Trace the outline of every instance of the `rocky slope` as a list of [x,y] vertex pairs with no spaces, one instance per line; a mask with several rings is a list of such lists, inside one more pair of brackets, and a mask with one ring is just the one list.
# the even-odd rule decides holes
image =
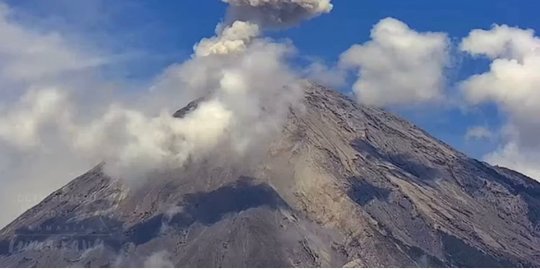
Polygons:
[[[233,166],[221,166],[217,164],[197,164],[181,170],[159,174],[142,188],[128,190],[119,183],[108,178],[98,166],[51,195],[42,202],[19,217],[0,232],[0,266],[58,266],[83,266],[88,267],[115,266],[266,267],[270,266],[319,267],[459,266],[463,267],[540,266],[540,183],[513,171],[489,165],[467,157],[409,123],[382,110],[360,106],[338,93],[319,86],[311,85],[306,88],[303,106],[292,109],[282,133],[273,142],[265,157],[256,170],[247,172]],[[195,102],[176,114],[180,117],[197,106]]]

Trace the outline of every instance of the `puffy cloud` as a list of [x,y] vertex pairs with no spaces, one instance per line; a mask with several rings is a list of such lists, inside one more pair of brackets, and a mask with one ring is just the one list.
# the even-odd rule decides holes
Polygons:
[[346,79],[346,71],[338,67],[330,67],[319,61],[315,61],[310,64],[304,71],[304,75],[310,80],[325,86],[337,88],[345,86],[347,84]]
[[[536,116],[540,115],[540,77],[537,73],[540,69],[540,39],[534,35],[534,31],[504,26],[495,25],[489,30],[473,30],[462,42],[460,47],[464,51],[474,56],[483,56],[492,60],[489,71],[482,74],[474,75],[459,84],[467,101],[472,105],[489,102],[496,104],[501,110],[507,114],[509,121],[506,126],[503,136],[506,143],[496,152],[489,156],[490,160],[501,165],[516,168],[516,160],[521,160],[519,168],[523,168],[527,163],[533,166],[525,171],[533,171],[540,166],[540,160],[535,153],[540,152],[540,119]],[[523,155],[519,159],[515,157],[519,154]]]
[[466,133],[465,138],[467,140],[489,140],[493,138],[494,136],[493,132],[488,128],[484,126],[475,126],[470,128],[469,128]]
[[461,43],[462,50],[476,56],[485,56],[493,60],[490,67],[490,71],[483,74],[472,76],[461,84],[467,100],[475,104],[487,101],[493,101],[520,118],[530,118],[531,113],[539,112],[540,96],[538,89],[540,78],[537,73],[540,67],[540,40],[534,34],[533,30],[525,30],[504,26],[495,26],[490,30],[473,30]]
[[446,34],[428,32],[422,33],[414,31],[401,21],[391,18],[385,18],[375,25],[371,32],[372,40],[363,44],[354,45],[340,56],[341,67],[358,69],[358,79],[354,85],[353,89],[361,103],[379,106],[412,104],[436,100],[441,97],[445,80],[444,71],[449,59],[448,52],[449,42]]
[[44,125],[50,124],[54,121],[65,121],[67,116],[64,111],[68,105],[65,94],[55,89],[44,89],[40,90],[35,90],[27,92],[15,106],[6,112],[2,112],[3,117],[0,117],[0,140],[22,148],[28,148],[40,144],[40,132]]
[[331,11],[333,7],[330,0],[222,0],[229,4],[229,15],[232,19],[232,21],[241,20],[251,21],[267,27],[279,27],[295,25],[300,22],[320,15]]
[[534,31],[530,29],[522,29],[506,26],[508,25],[494,25],[491,30],[476,29],[471,31],[467,37],[463,39],[460,45],[461,50],[469,53],[474,56],[481,56],[483,55],[493,59],[504,57],[504,58],[521,59],[528,54],[533,53],[536,48],[538,48],[538,39],[534,37]]

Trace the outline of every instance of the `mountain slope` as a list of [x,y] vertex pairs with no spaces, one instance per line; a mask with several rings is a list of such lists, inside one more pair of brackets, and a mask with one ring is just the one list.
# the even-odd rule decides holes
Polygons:
[[[470,159],[409,123],[382,110],[360,106],[336,92],[310,84],[306,89],[303,105],[292,109],[282,132],[272,143],[265,156],[254,171],[224,164],[194,164],[179,171],[159,173],[142,188],[129,190],[104,175],[101,165],[76,179],[15,220],[0,232],[0,265],[5,266],[249,266],[367,266],[371,267],[406,266],[540,266],[540,184],[518,173]],[[196,101],[177,113],[178,118],[188,113],[196,106]]]

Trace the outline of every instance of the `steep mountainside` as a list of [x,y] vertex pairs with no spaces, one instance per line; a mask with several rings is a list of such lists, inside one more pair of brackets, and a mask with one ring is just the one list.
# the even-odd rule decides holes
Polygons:
[[[304,105],[292,110],[282,132],[273,142],[264,160],[255,170],[248,173],[233,166],[221,166],[217,164],[195,164],[183,170],[159,174],[142,188],[129,191],[119,183],[108,178],[98,166],[51,195],[42,202],[19,217],[0,232],[0,266],[180,266],[202,267],[281,266],[322,267],[361,266],[377,267],[400,266],[492,266],[540,266],[540,183],[513,171],[489,165],[467,157],[409,123],[382,110],[360,106],[338,93],[312,84],[305,91]],[[180,117],[198,106],[195,101],[175,115]]]

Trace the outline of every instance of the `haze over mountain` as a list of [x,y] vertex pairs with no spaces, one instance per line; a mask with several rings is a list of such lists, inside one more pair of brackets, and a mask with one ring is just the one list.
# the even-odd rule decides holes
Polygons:
[[[105,175],[101,164],[51,195],[1,231],[0,266],[66,267],[81,266],[273,267],[409,266],[459,266],[463,267],[538,266],[540,251],[540,183],[513,171],[470,159],[406,121],[379,109],[361,106],[332,90],[306,83],[302,102],[291,108],[283,129],[272,141],[265,153],[251,168],[238,164],[195,161],[176,171],[155,172],[150,180],[136,190]],[[177,113],[176,117],[188,117],[196,102]]]

